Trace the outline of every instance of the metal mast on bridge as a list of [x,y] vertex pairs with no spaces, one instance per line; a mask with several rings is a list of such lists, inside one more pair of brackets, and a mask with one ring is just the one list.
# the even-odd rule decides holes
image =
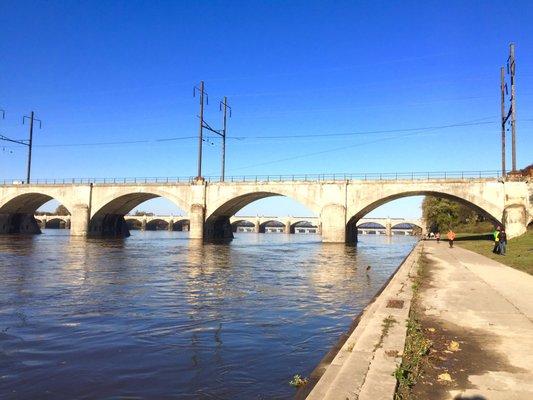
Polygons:
[[516,69],[515,56],[515,47],[514,43],[510,43],[510,54],[507,60],[507,72],[510,76],[511,93],[510,98],[510,106],[508,111],[506,114],[505,100],[505,96],[508,95],[508,88],[505,79],[504,67],[501,67],[500,72],[501,109],[501,120],[502,170],[502,175],[506,176],[506,124],[510,119],[511,125],[511,141],[512,163],[511,173],[516,171],[516,99],[515,76]]
[[224,97],[222,101],[220,101],[219,109],[223,112],[223,128],[219,130],[213,128],[204,120],[204,94],[206,99],[206,103],[208,106],[208,95],[204,88],[204,81],[201,81],[199,86],[194,86],[193,91],[193,97],[196,97],[196,93],[199,92],[200,102],[200,110],[199,117],[200,121],[199,128],[198,166],[196,180],[202,180],[202,160],[203,154],[202,150],[204,138],[203,137],[203,129],[206,129],[218,135],[222,138],[222,162],[221,181],[224,181],[225,177],[225,152],[226,144],[227,122],[227,112],[229,108],[230,118],[231,116],[231,108],[227,103],[227,97]]
[[511,99],[510,97],[511,105],[510,113],[511,115],[512,145],[512,172],[516,171],[516,103],[515,80],[515,47],[514,43],[510,43],[510,55],[508,61],[508,73],[510,74],[511,90]]
[[42,129],[42,121],[34,118],[34,111],[31,111],[31,113],[29,117],[24,115],[23,120],[23,124],[25,123],[26,119],[29,119],[30,123],[29,124],[29,131],[28,150],[27,173],[27,178],[26,183],[28,184],[30,183],[31,169],[32,150],[33,140],[33,135],[34,121],[38,121],[39,123],[39,129]]
[[229,108],[230,114],[229,112],[230,119],[232,111],[231,108],[227,103],[227,97],[225,96],[221,102],[219,107],[223,112],[223,125],[222,132],[218,133],[222,138],[222,156],[221,177],[221,181],[225,181],[225,150],[226,146],[227,124],[227,111]]
[[203,137],[204,117],[203,119],[204,111],[204,94],[207,100],[208,105],[208,96],[204,89],[204,81],[201,81],[199,87],[194,85],[193,92],[193,97],[196,97],[196,92],[199,91],[200,103],[200,108],[199,117],[200,121],[199,128],[198,156],[197,176],[197,180],[202,180],[202,149]]

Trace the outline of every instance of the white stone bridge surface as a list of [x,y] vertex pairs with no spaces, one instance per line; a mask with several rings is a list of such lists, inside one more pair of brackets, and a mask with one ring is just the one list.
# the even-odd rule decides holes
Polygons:
[[190,182],[53,184],[0,184],[0,233],[38,233],[39,229],[34,217],[35,211],[48,200],[55,199],[66,207],[70,215],[71,235],[124,236],[129,234],[124,216],[144,201],[161,196],[173,202],[190,217],[190,238],[213,240],[233,238],[231,218],[241,209],[255,200],[273,196],[286,196],[299,202],[320,218],[323,242],[355,242],[357,234],[357,222],[372,210],[392,200],[415,195],[432,195],[451,199],[467,205],[491,219],[495,223],[504,225],[510,238],[526,232],[528,224],[532,221],[533,183],[528,181],[506,181],[495,178],[421,179],[398,179],[370,181],[360,180],[274,181],[210,182],[199,180]]

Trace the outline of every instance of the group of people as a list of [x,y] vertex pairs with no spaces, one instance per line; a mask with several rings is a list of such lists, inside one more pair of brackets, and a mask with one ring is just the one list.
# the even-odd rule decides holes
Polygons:
[[[493,253],[501,255],[506,255],[507,236],[504,227],[497,226],[493,234],[494,240],[494,244]],[[447,237],[450,248],[453,248],[454,241],[456,237],[455,231],[454,233],[452,229],[450,229],[447,234]],[[436,239],[437,243],[440,243],[441,236],[439,231],[435,232],[436,233],[430,232],[427,235],[427,239],[433,238]]]
[[[449,246],[451,248],[453,248],[454,241],[456,236],[455,232],[452,232],[454,231],[450,229],[446,235],[448,240]],[[434,238],[436,239],[437,243],[440,243],[440,232],[436,232],[435,234],[434,232]],[[428,234],[428,239],[430,236],[430,234]]]
[[505,255],[506,252],[507,238],[505,230],[503,227],[497,226],[493,234],[494,240],[494,244],[493,253],[501,255]]

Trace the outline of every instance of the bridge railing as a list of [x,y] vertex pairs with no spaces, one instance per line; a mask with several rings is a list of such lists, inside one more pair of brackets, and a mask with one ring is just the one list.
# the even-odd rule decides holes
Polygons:
[[[357,180],[361,181],[422,180],[460,180],[483,179],[502,179],[501,171],[433,171],[429,172],[397,172],[375,173],[339,173],[317,174],[291,174],[269,175],[251,175],[227,176],[224,182],[271,182],[294,181],[302,182],[333,181],[344,181]],[[195,181],[195,177],[119,177],[115,178],[66,178],[32,179],[30,184],[56,185],[75,184],[164,184],[189,183]],[[0,184],[5,185],[21,185],[26,183],[22,180],[12,179],[3,179]],[[208,182],[222,182],[221,176],[207,176],[202,178]]]

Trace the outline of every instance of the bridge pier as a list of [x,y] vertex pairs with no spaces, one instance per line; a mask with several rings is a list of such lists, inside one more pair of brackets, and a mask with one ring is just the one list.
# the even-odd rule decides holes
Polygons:
[[526,210],[524,206],[520,204],[514,204],[506,207],[504,211],[503,222],[507,236],[510,238],[516,237],[521,235],[527,231],[527,214]]
[[385,234],[388,236],[392,236],[392,224],[390,218],[387,218],[385,229]]
[[254,225],[254,232],[256,233],[260,233],[260,222],[258,217],[256,220],[255,218]]
[[358,229],[356,225],[356,223],[348,223],[346,226],[346,238],[345,242],[348,244],[353,244],[357,243],[358,239]]
[[320,215],[320,219],[322,223],[322,241],[326,243],[345,243],[347,238],[346,235],[346,209],[343,205],[337,204],[328,204],[322,208]]
[[71,212],[71,216],[69,220],[69,223],[71,231],[70,234],[74,236],[88,236],[89,232],[90,211],[88,206],[83,204],[79,204],[74,206]]
[[202,205],[198,204],[192,204],[190,211],[190,226],[189,224],[190,233],[189,237],[192,239],[204,239],[204,221],[205,209]]

